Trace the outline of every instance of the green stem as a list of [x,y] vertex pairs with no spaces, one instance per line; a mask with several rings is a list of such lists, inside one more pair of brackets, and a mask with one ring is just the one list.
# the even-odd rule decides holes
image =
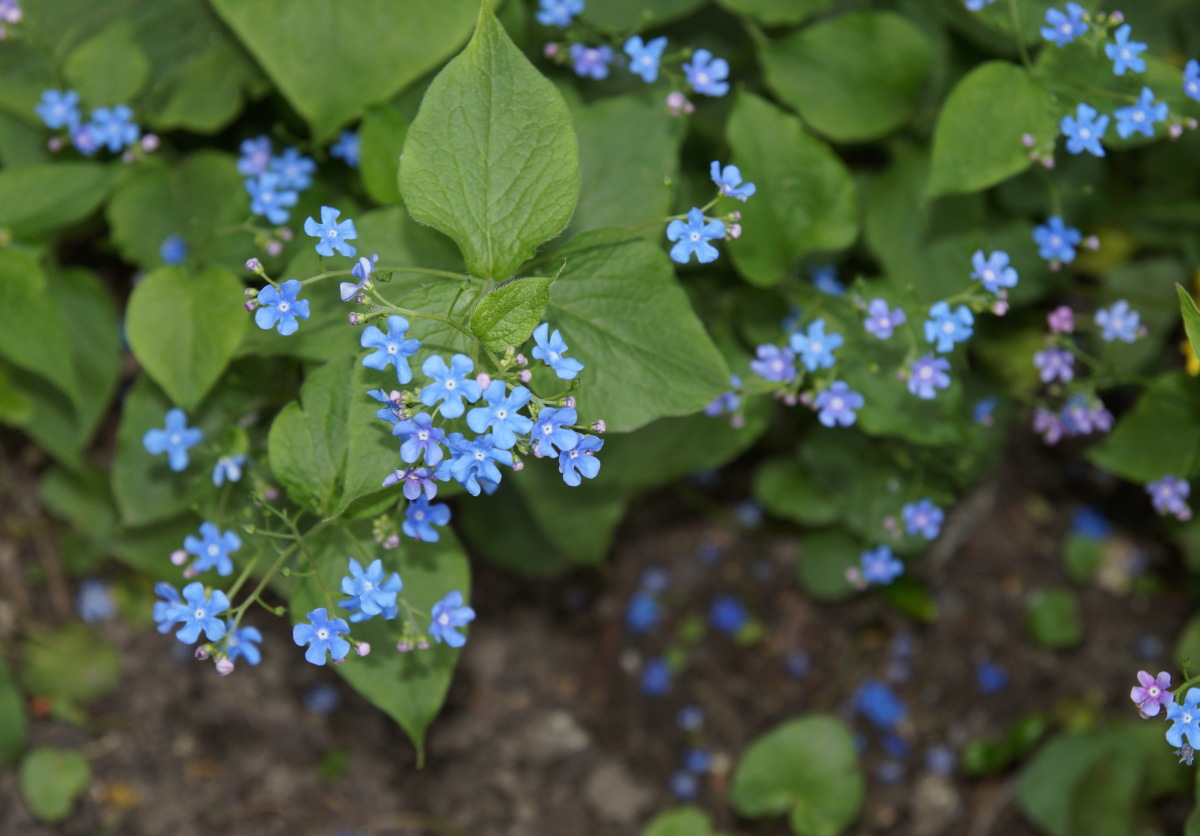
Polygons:
[[1025,67],[1032,72],[1033,66],[1023,38],[1019,10],[1016,0],[1008,0],[1008,4],[1014,30],[1014,36],[1016,40],[1019,55],[1022,62]]

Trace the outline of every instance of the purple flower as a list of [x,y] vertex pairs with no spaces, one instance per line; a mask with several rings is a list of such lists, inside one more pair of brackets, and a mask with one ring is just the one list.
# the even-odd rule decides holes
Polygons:
[[1075,324],[1073,310],[1067,306],[1063,305],[1058,307],[1049,313],[1047,317],[1047,322],[1051,333],[1061,333],[1068,334],[1073,333]]
[[421,343],[415,339],[406,339],[405,335],[410,323],[404,318],[397,315],[387,316],[388,331],[386,335],[376,326],[367,326],[361,335],[360,342],[361,347],[377,349],[372,353],[363,358],[362,363],[366,367],[382,371],[389,365],[394,366],[399,384],[405,384],[411,381],[412,375],[407,359],[419,350]]
[[1105,52],[1107,57],[1114,62],[1113,70],[1115,75],[1124,76],[1127,70],[1137,73],[1146,72],[1146,61],[1138,56],[1148,48],[1148,44],[1128,41],[1131,31],[1131,27],[1128,23],[1117,28],[1114,34],[1115,43],[1105,44]]
[[919,535],[928,540],[933,540],[939,535],[944,516],[943,510],[937,506],[928,498],[923,498],[916,502],[907,504],[902,508],[902,515],[907,533],[911,535]]
[[1088,25],[1083,19],[1087,12],[1076,2],[1067,2],[1065,13],[1055,8],[1048,9],[1045,15],[1046,26],[1042,27],[1040,31],[1044,39],[1054,42],[1057,46],[1061,47],[1073,41],[1088,30]]
[[1052,347],[1036,353],[1033,359],[1034,366],[1039,370],[1040,378],[1043,383],[1050,383],[1056,380],[1066,383],[1072,379],[1074,374],[1074,357],[1068,350]]
[[1010,264],[1009,255],[1003,251],[997,251],[985,257],[983,250],[977,250],[972,257],[973,270],[971,277],[979,280],[985,289],[994,294],[1000,294],[1002,288],[1012,288],[1018,283],[1018,273]]
[[320,223],[311,217],[307,218],[304,225],[306,235],[320,239],[315,247],[318,254],[325,257],[331,257],[335,249],[342,256],[351,257],[356,256],[356,248],[346,241],[358,238],[354,223],[351,219],[338,222],[340,211],[334,207],[325,206],[321,208],[321,219]]
[[437,492],[437,484],[430,469],[426,467],[410,468],[403,470],[396,469],[383,480],[382,486],[387,487],[403,481],[402,492],[406,499],[416,500],[424,493],[427,499],[433,499]]
[[946,301],[940,301],[931,306],[929,314],[931,318],[924,323],[924,331],[927,342],[935,344],[935,350],[940,353],[952,351],[955,344],[966,341],[972,336],[974,317],[965,304],[952,311]]
[[744,202],[751,196],[755,195],[756,187],[754,183],[743,182],[739,167],[732,165],[727,165],[723,169],[718,161],[712,161],[710,169],[710,177],[717,186],[721,195],[734,197]]
[[817,319],[809,325],[804,333],[797,332],[792,334],[789,341],[790,346],[800,357],[802,364],[810,373],[822,368],[831,368],[836,362],[832,352],[843,346],[844,338],[838,333],[826,335],[824,319]]
[[717,97],[723,96],[729,91],[729,84],[725,81],[729,73],[728,63],[724,59],[714,58],[711,52],[705,49],[697,49],[693,54],[691,62],[682,66],[689,83],[697,93]]
[[597,436],[587,435],[578,435],[577,441],[572,448],[562,451],[559,455],[559,470],[566,484],[573,487],[579,486],[583,477],[591,479],[597,475],[602,463],[593,455],[603,447],[604,441]]
[[222,532],[213,522],[203,522],[199,529],[201,539],[189,534],[184,541],[184,550],[198,558],[192,568],[199,573],[215,567],[219,576],[229,576],[233,570],[233,564],[229,555],[240,548],[242,544],[240,539],[233,530]]
[[255,138],[243,140],[240,146],[241,156],[237,163],[238,173],[245,177],[254,177],[267,171],[272,154],[271,140],[265,135],[261,135]]
[[906,315],[902,308],[896,307],[890,310],[886,301],[880,298],[876,298],[869,303],[867,309],[868,316],[864,321],[864,326],[867,332],[880,339],[887,339],[891,337],[895,328],[906,323]]
[[144,449],[152,455],[167,454],[169,468],[176,473],[186,468],[189,462],[188,450],[198,444],[203,438],[203,432],[197,428],[186,427],[187,416],[181,409],[173,408],[165,415],[165,427],[161,429],[154,428],[147,431],[143,438]]
[[767,380],[773,382],[788,382],[796,377],[795,354],[790,349],[768,344],[757,346],[756,353],[757,359],[750,362],[749,366],[752,371]]
[[408,504],[405,510],[406,517],[402,527],[403,533],[419,541],[428,542],[438,542],[441,536],[434,525],[443,527],[449,523],[451,515],[449,507],[444,504],[430,504],[428,498],[420,497]]
[[814,407],[819,411],[818,419],[825,427],[834,427],[835,425],[850,426],[856,422],[856,411],[862,408],[865,401],[861,394],[850,390],[849,385],[842,381],[835,381],[830,387],[819,393],[814,402]]
[[427,630],[439,643],[443,641],[453,648],[460,648],[465,644],[466,638],[456,631],[476,619],[476,613],[471,607],[465,606],[462,592],[453,591],[448,594],[432,608],[432,622]]
[[584,364],[573,358],[568,358],[564,355],[569,349],[558,329],[548,336],[549,328],[548,323],[542,323],[532,332],[535,344],[531,352],[535,359],[542,360],[545,364],[553,369],[557,377],[563,380],[573,380],[584,368]]
[[1166,733],[1166,739],[1173,747],[1183,747],[1183,737],[1187,736],[1187,744],[1193,748],[1200,746],[1200,710],[1198,706],[1200,702],[1200,689],[1190,688],[1187,692],[1184,703],[1180,705],[1172,700],[1167,706],[1167,719],[1172,722],[1172,726]]
[[1096,325],[1102,329],[1101,338],[1108,343],[1118,339],[1129,344],[1136,341],[1139,335],[1140,317],[1136,311],[1131,310],[1126,300],[1119,300],[1107,309],[1099,309],[1096,313],[1094,318]]
[[464,354],[456,354],[452,357],[449,368],[440,355],[432,355],[426,359],[422,367],[423,373],[435,381],[424,387],[420,394],[420,401],[427,406],[433,406],[440,401],[439,411],[444,418],[456,418],[461,416],[465,410],[463,399],[470,403],[478,401],[482,394],[482,388],[476,380],[467,376],[475,369],[472,360]]
[[80,586],[76,602],[76,608],[80,617],[85,623],[93,624],[113,618],[117,611],[116,601],[113,597],[110,584],[102,580],[94,578],[84,579]]
[[874,549],[865,551],[860,556],[861,573],[863,580],[870,584],[889,585],[904,572],[904,564],[895,557],[890,547],[882,545]]
[[1191,510],[1186,501],[1190,493],[1190,483],[1173,475],[1168,474],[1157,480],[1146,484],[1146,490],[1152,500],[1153,507],[1158,514],[1164,516],[1170,514],[1182,521],[1191,518]]
[[951,383],[950,377],[947,373],[951,364],[945,359],[930,355],[926,355],[913,362],[909,372],[908,383],[908,388],[911,393],[924,400],[934,399],[938,390],[947,389]]
[[1052,411],[1039,407],[1034,412],[1032,426],[1035,433],[1041,435],[1044,443],[1051,446],[1057,443],[1063,435],[1063,425],[1058,415]]
[[440,445],[446,443],[446,436],[444,430],[432,426],[432,418],[428,413],[422,412],[407,420],[397,421],[391,433],[396,436],[406,436],[406,440],[401,444],[400,454],[403,461],[410,464],[416,463],[423,455],[425,463],[431,467],[435,466],[442,460],[443,452]]
[[298,330],[298,320],[306,320],[310,317],[309,301],[296,298],[303,287],[299,280],[292,279],[282,283],[279,287],[269,286],[260,291],[257,297],[259,306],[255,312],[255,323],[260,329],[268,330],[275,326],[280,334],[286,336],[293,334]]
[[607,45],[591,47],[579,43],[575,43],[570,45],[570,55],[575,73],[582,77],[589,77],[597,80],[607,78],[609,71],[609,67],[614,55],[613,50]]
[[1076,116],[1066,115],[1060,121],[1061,132],[1068,138],[1066,145],[1068,151],[1074,155],[1085,151],[1099,157],[1105,156],[1105,151],[1100,142],[1107,129],[1110,119],[1109,115],[1098,115],[1097,110],[1084,102],[1077,105]]
[[1139,671],[1137,675],[1140,685],[1132,688],[1130,694],[1131,699],[1137,706],[1142,719],[1157,716],[1162,708],[1169,709],[1173,702],[1173,694],[1168,690],[1171,686],[1171,675],[1167,672],[1160,672],[1157,677],[1153,677],[1146,671]]
[[330,654],[335,661],[344,659],[350,650],[350,642],[340,636],[348,633],[350,629],[346,620],[339,617],[329,618],[327,609],[323,607],[307,613],[309,623],[296,624],[293,628],[293,642],[299,646],[308,645],[305,655],[307,661],[315,665],[325,665],[327,660],[326,653]]
[[561,408],[543,408],[539,413],[534,427],[531,432],[531,439],[543,456],[552,456],[573,448],[580,438],[579,434],[569,428],[578,421],[576,410],[570,407]]
[[1050,216],[1044,225],[1033,227],[1033,239],[1039,249],[1039,255],[1048,261],[1069,264],[1075,259],[1076,253],[1075,247],[1081,243],[1082,235],[1079,230],[1066,226],[1060,216]]

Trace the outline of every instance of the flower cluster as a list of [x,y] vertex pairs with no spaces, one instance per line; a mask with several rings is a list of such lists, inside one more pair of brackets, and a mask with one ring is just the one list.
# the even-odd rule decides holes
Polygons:
[[[281,226],[290,219],[289,209],[297,203],[300,194],[312,185],[316,164],[314,160],[301,154],[295,147],[285,149],[281,154],[275,156],[270,138],[264,135],[242,141],[240,148],[241,155],[237,162],[238,171],[245,179],[245,187],[251,199],[250,212],[265,218],[273,225]],[[281,249],[282,245],[276,241],[276,248]]]
[[[137,157],[136,151],[150,152],[158,148],[158,136],[151,134],[142,137],[141,129],[133,119],[133,111],[124,104],[92,109],[87,121],[83,121],[79,94],[73,90],[46,89],[34,110],[50,130],[64,130],[72,146],[81,154],[90,156],[103,149],[115,154],[125,152],[124,160],[130,162]],[[61,137],[54,137],[50,142],[50,150],[58,150],[64,145]]]
[[[1176,749],[1175,753],[1181,763],[1193,764],[1195,750],[1200,744],[1200,688],[1187,687],[1196,682],[1195,678],[1188,680],[1175,692],[1171,691],[1171,675],[1167,672],[1160,672],[1156,677],[1145,671],[1139,671],[1137,677],[1139,684],[1131,689],[1130,697],[1137,707],[1140,716],[1144,719],[1156,717],[1165,709],[1165,719],[1171,724],[1165,733],[1166,741]],[[1182,704],[1176,700],[1176,694],[1182,691],[1187,688]]]
[[710,168],[710,176],[717,189],[717,197],[704,208],[692,207],[685,216],[672,219],[665,230],[669,241],[675,242],[670,251],[670,256],[676,263],[687,264],[695,254],[697,262],[704,264],[711,263],[719,257],[719,252],[709,241],[721,239],[735,239],[741,236],[740,212],[732,212],[723,219],[708,217],[704,212],[723,197],[731,197],[744,202],[756,193],[755,183],[743,181],[739,167],[732,165],[723,166],[717,161],[712,161]]

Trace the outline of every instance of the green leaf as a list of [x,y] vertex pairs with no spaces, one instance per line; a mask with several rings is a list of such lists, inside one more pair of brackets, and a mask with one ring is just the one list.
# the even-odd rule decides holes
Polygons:
[[21,390],[14,379],[16,376],[6,364],[0,363],[0,423],[23,428],[27,427],[34,415],[34,407],[32,402]]
[[1026,170],[1031,164],[1028,150],[1021,142],[1022,135],[1027,133],[1044,142],[1058,135],[1057,111],[1046,89],[1024,69],[1010,62],[994,61],[979,65],[960,81],[950,93],[939,116],[934,135],[931,172],[926,188],[926,198],[947,194],[982,191]]
[[1191,617],[1182,630],[1176,640],[1173,650],[1173,660],[1181,667],[1185,664],[1192,670],[1200,669],[1200,614]]
[[150,63],[135,39],[132,25],[127,18],[118,18],[75,48],[67,58],[63,67],[63,74],[68,87],[77,91],[88,108],[109,107],[120,104],[128,105],[145,85],[150,73]]
[[665,811],[657,815],[643,830],[641,836],[713,836],[711,817],[707,813],[697,808],[688,806]]
[[514,482],[538,528],[556,551],[578,563],[600,565],[608,555],[618,526],[625,515],[627,500],[604,482],[604,468],[608,466],[603,450],[599,453],[603,467],[595,480],[585,480],[579,487],[565,485],[555,463],[530,460],[528,467],[515,477]]
[[1130,481],[1146,483],[1171,474],[1187,479],[1200,475],[1200,423],[1195,419],[1200,412],[1200,382],[1181,371],[1161,376],[1145,389],[1134,408],[1122,418],[1113,431],[1103,442],[1089,451],[1088,458],[1094,463]]
[[779,457],[767,461],[756,471],[754,483],[754,495],[768,512],[803,525],[819,526],[834,522],[840,517],[840,507],[835,498],[819,487],[806,467],[791,457]]
[[435,3],[398,3],[393,0],[357,0],[351,5],[315,0],[211,0],[215,10],[234,31],[286,97],[311,126],[318,142],[324,142],[370,106],[387,101],[447,58],[467,38],[479,0],[441,0]]
[[142,366],[178,406],[190,412],[202,401],[224,371],[235,352],[249,323],[243,305],[242,284],[235,276],[214,267],[194,274],[180,267],[163,267],[148,274],[135,288],[129,302],[126,321],[129,344]]
[[828,9],[834,0],[717,0],[718,4],[732,12],[746,15],[767,26],[795,25]]
[[1176,284],[1180,305],[1181,314],[1184,324],[1187,337],[1195,356],[1200,357],[1200,309],[1191,295],[1184,289],[1182,285]]
[[809,533],[803,540],[801,556],[797,566],[797,579],[806,592],[817,600],[828,601],[844,600],[858,592],[847,578],[847,570],[860,567],[860,557],[864,549],[863,543],[839,527]]
[[22,696],[15,683],[3,658],[0,656],[0,768],[5,768],[15,763],[25,744],[27,736],[27,723]]
[[622,33],[641,28],[648,28],[688,14],[704,5],[704,0],[655,0],[651,3],[644,0],[603,0],[603,2],[587,3],[581,19],[601,29],[614,33]]
[[731,794],[734,808],[741,815],[751,817],[789,814],[792,831],[799,836],[837,836],[857,818],[864,795],[865,786],[850,730],[842,720],[829,715],[811,714],[782,724],[752,742],[742,755],[734,770]]
[[147,270],[162,266],[160,248],[165,238],[179,234],[185,239],[191,263],[219,265],[231,271],[242,271],[246,258],[258,254],[251,236],[243,232],[223,235],[218,231],[243,224],[248,214],[249,200],[233,157],[212,151],[201,151],[170,167],[159,161],[144,162],[131,171],[119,184],[107,208],[113,239],[123,257]]
[[111,292],[95,274],[82,268],[69,268],[55,272],[49,283],[50,294],[57,304],[65,321],[70,323],[67,334],[71,362],[81,395],[76,404],[76,447],[80,449],[88,442],[107,411],[117,386],[122,352],[119,321]]
[[385,105],[370,109],[363,120],[359,130],[360,152],[359,172],[368,195],[379,204],[385,205],[402,203],[398,185],[399,162],[407,130],[407,123],[394,107]]
[[556,278],[529,277],[516,279],[494,290],[483,297],[471,317],[470,327],[477,337],[492,351],[503,351],[508,347],[522,346],[539,324],[550,301],[550,287]]
[[560,232],[571,218],[580,188],[577,143],[566,104],[553,85],[536,70],[512,42],[485,2],[481,8],[476,32],[467,48],[433,80],[407,136],[400,166],[400,190],[412,217],[449,235],[462,249],[468,269],[480,277],[505,279],[543,243]]
[[839,142],[858,142],[882,137],[905,124],[912,116],[933,62],[933,44],[924,32],[899,13],[870,11],[847,14],[808,26],[782,40],[767,44],[760,50],[766,81],[771,90],[817,131]]
[[[395,650],[401,621],[390,622],[377,618],[353,625],[354,638],[370,642],[373,651],[364,658],[353,657],[334,669],[361,694],[395,720],[411,738],[422,761],[425,730],[444,702],[459,652],[435,642],[426,633],[428,618],[416,617],[410,641],[419,635],[431,639],[431,649],[400,653]],[[398,571],[404,584],[400,596],[419,614],[428,614],[433,605],[454,589],[468,594],[470,586],[469,564],[462,547],[449,529],[442,529],[438,543],[423,543],[405,537],[398,549],[383,552],[375,545],[369,520],[350,524],[340,523],[338,528],[318,536],[312,546],[320,573],[326,585],[333,588],[347,572],[348,558],[352,556],[365,565],[377,557],[383,560],[386,572]],[[294,623],[307,622],[307,612],[328,605],[315,578],[308,578],[291,601],[291,618]]]
[[728,138],[733,150],[733,162],[739,165],[745,177],[760,184],[759,192],[739,210],[742,214],[744,227],[752,232],[728,243],[728,251],[738,272],[753,285],[766,286],[777,284],[788,274],[800,256],[819,250],[836,250],[852,244],[858,233],[858,207],[854,184],[844,163],[825,143],[807,133],[800,121],[756,96],[743,92],[738,98],[729,121]]
[[330,361],[309,376],[300,391],[300,400],[285,407],[272,423],[267,442],[271,472],[287,490],[291,499],[325,517],[340,515],[356,500],[382,491],[382,480],[388,473],[387,461],[395,456],[395,446],[386,427],[374,417],[379,405],[365,394],[387,380],[383,373],[363,367],[358,356]]
[[26,637],[22,646],[24,661],[22,677],[26,689],[30,694],[48,696],[56,711],[63,706],[80,706],[107,694],[116,688],[120,673],[121,657],[117,650],[102,639],[91,628],[80,622],[71,622],[54,631],[32,633]]
[[1078,598],[1073,592],[1067,589],[1048,589],[1038,591],[1030,600],[1026,614],[1025,624],[1030,637],[1041,646],[1056,650],[1066,650],[1076,645],[1083,639],[1083,629]]
[[35,236],[55,228],[73,224],[89,216],[105,198],[116,174],[113,167],[96,163],[64,161],[51,164],[42,164],[0,169],[0,227],[8,228],[17,238]]
[[1,249],[0,254],[0,356],[17,366],[39,375],[50,381],[74,403],[82,397],[77,388],[70,352],[70,344],[62,315],[50,292],[46,277],[37,263],[27,255],[12,249]]
[[86,787],[91,778],[91,771],[87,760],[78,750],[61,750],[43,746],[35,749],[22,762],[19,772],[19,783],[22,795],[34,816],[43,821],[56,822],[65,820],[70,814],[78,797]]
[[610,230],[577,237],[557,256],[567,261],[556,283],[547,316],[585,367],[581,375],[587,395],[578,405],[582,422],[603,418],[611,432],[629,431],[658,418],[696,413],[728,388],[729,375],[725,361],[696,316],[675,277],[666,254],[656,245],[632,236],[615,237]]

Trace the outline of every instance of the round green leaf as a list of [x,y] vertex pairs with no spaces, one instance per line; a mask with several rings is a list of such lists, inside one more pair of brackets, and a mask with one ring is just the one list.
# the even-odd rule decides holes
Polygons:
[[687,806],[662,812],[653,819],[642,832],[642,836],[713,836],[711,817],[705,812],[695,807]]
[[19,783],[22,794],[31,811],[39,819],[49,822],[65,821],[71,811],[77,798],[87,785],[91,776],[90,766],[82,754],[75,750],[59,750],[48,747],[39,747],[31,752],[22,763],[19,773]]
[[1032,639],[1044,647],[1057,650],[1069,649],[1079,643],[1083,636],[1083,626],[1078,598],[1070,589],[1045,589],[1035,594],[1030,601],[1026,614],[1026,628]]
[[141,89],[149,77],[150,63],[135,39],[133,29],[128,19],[120,18],[82,43],[67,58],[63,71],[68,86],[77,91],[85,104],[91,108],[121,104],[128,104]]
[[793,832],[800,836],[837,836],[856,819],[864,794],[864,782],[850,730],[843,721],[830,715],[813,714],[784,723],[754,741],[743,754],[734,770],[732,790],[733,805],[740,815],[755,817],[788,814]]
[[924,32],[898,13],[870,11],[845,15],[809,26],[782,40],[767,44],[761,52],[767,85],[815,129],[836,141],[851,142],[869,140],[888,134],[908,121],[914,110],[933,61],[933,46]]

